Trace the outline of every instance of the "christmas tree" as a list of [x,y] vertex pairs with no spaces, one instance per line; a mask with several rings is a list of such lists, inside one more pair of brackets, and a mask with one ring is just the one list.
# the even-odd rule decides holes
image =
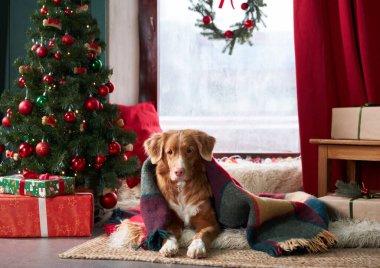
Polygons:
[[1,97],[0,108],[4,113],[0,130],[0,149],[7,152],[0,167],[0,176],[19,173],[26,169],[39,174],[48,173],[58,175],[75,176],[77,187],[81,186],[92,189],[97,197],[102,195],[104,187],[113,189],[118,188],[120,179],[135,176],[138,171],[138,159],[129,155],[136,138],[134,133],[123,130],[124,121],[119,117],[118,106],[107,103],[107,96],[115,90],[109,79],[113,71],[103,66],[100,56],[105,47],[104,41],[100,40],[97,22],[89,12],[89,0],[39,0],[39,9],[31,17],[31,26],[27,34],[29,40],[26,45],[26,56],[16,60],[15,64],[19,69],[20,76],[12,90],[5,90]]

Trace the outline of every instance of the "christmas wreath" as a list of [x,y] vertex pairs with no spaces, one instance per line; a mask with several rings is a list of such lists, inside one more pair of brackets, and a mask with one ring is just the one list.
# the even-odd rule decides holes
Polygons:
[[[214,0],[200,0],[196,3],[192,0],[190,1],[192,5],[189,9],[198,13],[202,16],[202,19],[197,21],[195,25],[201,28],[202,30],[201,34],[213,40],[225,40],[226,44],[223,50],[223,54],[228,48],[230,56],[237,41],[241,44],[247,43],[252,46],[251,39],[253,35],[253,29],[258,28],[257,24],[261,22],[265,26],[264,22],[262,20],[263,13],[260,8],[266,6],[263,0],[248,0],[244,3],[241,4],[240,8],[245,11],[244,19],[230,26],[230,28],[226,30],[219,29],[214,22],[216,18],[214,10]],[[219,8],[223,8],[224,0],[220,0]],[[232,0],[231,1],[232,8],[235,8]]]

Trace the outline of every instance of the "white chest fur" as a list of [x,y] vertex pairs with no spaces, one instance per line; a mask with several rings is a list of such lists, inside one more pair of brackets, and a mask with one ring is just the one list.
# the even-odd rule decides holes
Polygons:
[[196,216],[199,212],[199,208],[204,201],[201,201],[195,204],[189,204],[185,202],[185,195],[183,189],[185,185],[185,182],[181,182],[177,184],[179,192],[179,194],[177,198],[177,203],[173,202],[174,201],[169,201],[169,205],[177,214],[187,227],[189,225],[191,217]]

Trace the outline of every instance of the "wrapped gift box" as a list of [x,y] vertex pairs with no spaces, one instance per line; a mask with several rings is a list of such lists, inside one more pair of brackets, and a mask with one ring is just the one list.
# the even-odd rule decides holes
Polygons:
[[333,195],[327,195],[329,196],[320,197],[319,199],[324,202],[327,206],[330,217],[335,218],[347,218],[373,220],[380,222],[380,198],[365,199],[363,198],[354,199],[350,198]]
[[93,216],[94,212],[93,195],[89,193],[78,194],[72,195],[57,196],[52,198],[40,198],[27,196],[0,194],[0,237],[56,237],[79,236],[91,236],[93,227]]
[[380,107],[353,107],[349,108],[332,108],[332,122],[331,135],[332,139],[348,139],[375,140],[380,140]]
[[45,179],[24,179],[23,175],[19,174],[8,176],[0,177],[0,193],[4,193],[16,195],[24,195],[40,197],[51,197],[59,195],[67,194],[71,194],[75,193],[75,181],[74,177],[64,177],[66,176],[59,177],[55,176],[50,179],[45,175]]

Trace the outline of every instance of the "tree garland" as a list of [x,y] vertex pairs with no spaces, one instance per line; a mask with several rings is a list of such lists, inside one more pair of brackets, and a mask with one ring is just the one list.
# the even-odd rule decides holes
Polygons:
[[[189,0],[192,5],[189,9],[198,13],[202,16],[202,20],[197,20],[196,26],[200,27],[202,30],[201,34],[211,40],[225,40],[226,44],[223,50],[224,54],[228,48],[229,52],[229,55],[231,55],[236,42],[243,44],[247,42],[251,46],[253,45],[250,39],[252,37],[254,28],[258,28],[257,24],[261,22],[265,26],[264,22],[262,20],[263,13],[259,8],[266,6],[263,0],[247,0],[247,2],[241,4],[241,9],[245,10],[245,15],[242,21],[234,24],[229,27],[231,28],[225,31],[220,29],[215,25],[214,21],[216,18],[213,8],[214,0],[200,0],[195,4],[193,0]],[[219,8],[223,7],[224,0],[220,0]],[[233,8],[233,0],[230,1]]]

